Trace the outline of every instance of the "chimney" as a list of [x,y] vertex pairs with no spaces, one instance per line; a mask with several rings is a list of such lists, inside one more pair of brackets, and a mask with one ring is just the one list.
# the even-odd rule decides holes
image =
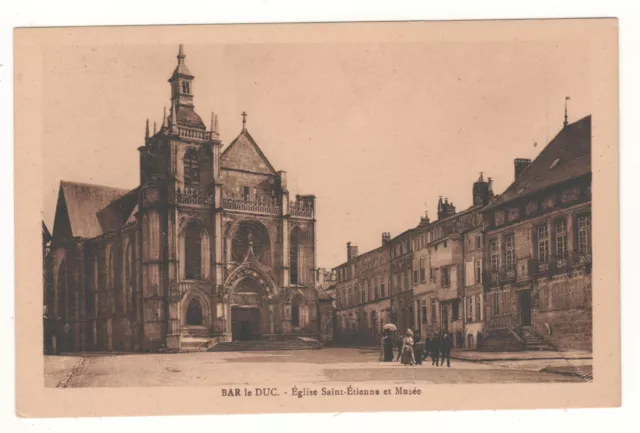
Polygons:
[[472,192],[473,196],[473,206],[483,206],[488,204],[489,198],[489,183],[484,180],[482,171],[477,181],[473,184],[473,188]]
[[516,179],[528,168],[532,161],[531,159],[519,158],[514,159],[515,179]]
[[358,256],[358,248],[357,246],[353,246],[352,247],[351,242],[347,242],[347,261],[350,261]]
[[494,197],[493,186],[493,180],[490,176],[488,179],[488,191],[489,199],[493,198]]
[[430,223],[430,220],[428,215],[428,211],[425,211],[425,216],[420,218],[420,226],[425,225]]
[[390,242],[391,237],[389,232],[383,232],[382,235],[382,244],[383,246]]

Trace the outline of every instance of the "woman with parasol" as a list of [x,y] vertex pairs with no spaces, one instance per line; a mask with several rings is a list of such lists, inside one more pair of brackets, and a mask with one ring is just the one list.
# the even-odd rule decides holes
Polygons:
[[413,338],[413,333],[410,328],[405,332],[405,336],[403,340],[401,362],[405,365],[414,365],[415,363],[413,348],[414,343]]
[[393,345],[392,332],[398,331],[397,330],[396,326],[390,323],[383,326],[383,337],[382,341],[383,351],[383,362],[392,362],[394,357],[393,352]]

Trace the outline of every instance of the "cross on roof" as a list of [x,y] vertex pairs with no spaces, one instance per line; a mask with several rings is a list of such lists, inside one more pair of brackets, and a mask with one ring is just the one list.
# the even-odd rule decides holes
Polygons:
[[241,115],[242,115],[243,119],[243,130],[246,130],[246,120],[247,114],[244,110]]

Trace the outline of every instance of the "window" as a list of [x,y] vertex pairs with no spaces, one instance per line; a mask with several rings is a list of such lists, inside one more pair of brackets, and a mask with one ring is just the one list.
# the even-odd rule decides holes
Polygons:
[[418,284],[419,282],[419,273],[418,262],[417,260],[413,260],[413,284]]
[[460,301],[456,300],[452,302],[452,321],[456,321],[459,320],[459,302]]
[[201,263],[202,259],[201,254],[201,234],[198,226],[194,224],[190,224],[185,231],[185,279],[192,280],[199,280],[201,277]]
[[589,253],[591,248],[591,216],[589,215],[578,216],[577,224],[578,226],[578,249],[579,253]]
[[481,297],[482,295],[478,294],[480,295],[476,295],[475,304],[475,320],[477,321],[481,321],[482,319],[481,301]]
[[497,292],[492,293],[493,309],[493,315],[495,316],[500,315],[501,309],[501,293]]
[[385,281],[386,277],[382,277],[381,280],[381,297],[385,297],[386,296],[385,287]]
[[436,301],[435,297],[431,297],[430,302],[431,300],[431,317],[432,323],[436,320],[437,308]]
[[473,322],[473,297],[468,297],[466,298],[467,306],[467,319],[466,317],[467,322]]
[[515,254],[514,235],[510,234],[504,237],[505,249],[505,266],[507,270],[513,269],[515,265]]
[[192,148],[186,151],[183,162],[184,162],[184,184],[185,188],[197,188],[199,185],[200,176],[198,156],[197,151]]
[[549,244],[548,227],[546,224],[537,227],[537,253],[539,261],[545,263],[548,261],[549,253]]
[[482,237],[479,235],[475,237],[476,242],[475,243],[476,249],[478,249],[482,248]]
[[189,94],[190,94],[190,83],[186,81],[183,81],[182,84],[182,93]]
[[551,285],[551,308],[555,310],[563,309],[567,309],[571,308],[572,302],[572,292],[566,280],[562,280],[557,282],[556,282]]
[[434,268],[430,268],[430,280],[433,281],[436,279],[436,269]]
[[360,303],[364,303],[366,298],[365,296],[366,292],[366,291],[365,287],[363,287],[359,290],[360,294]]
[[475,268],[474,272],[475,278],[475,283],[478,284],[482,283],[482,261],[483,260],[479,259],[475,261]]
[[562,219],[555,222],[555,228],[556,240],[555,244],[556,248],[556,256],[561,259],[566,257],[567,249],[567,227],[566,220]]
[[380,278],[375,278],[374,281],[374,299],[378,299],[380,297],[379,286],[379,282]]
[[498,269],[498,242],[495,238],[490,241],[490,262],[491,270],[495,270],[494,271]]
[[447,248],[447,240],[445,240],[443,244],[443,247],[446,248]]
[[427,323],[427,301],[425,300],[421,300],[421,306],[422,318],[421,322],[425,324]]
[[411,268],[408,268],[405,273],[404,276],[404,288],[405,290],[409,290],[411,287],[410,283],[411,279]]
[[421,257],[420,260],[420,280],[421,282],[425,282],[426,278],[426,259],[423,257]]
[[429,232],[428,235],[428,241],[430,244],[433,240],[433,232]]
[[441,286],[444,287],[449,287],[450,283],[449,268],[445,267],[441,268]]

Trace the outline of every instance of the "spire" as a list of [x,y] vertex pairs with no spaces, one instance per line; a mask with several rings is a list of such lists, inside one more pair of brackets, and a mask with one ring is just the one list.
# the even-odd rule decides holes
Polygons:
[[215,118],[215,129],[216,133],[219,133],[219,131],[218,116],[216,113]]
[[162,125],[162,129],[163,129],[167,126],[166,123],[167,116],[166,111],[166,106],[164,106],[163,110]]
[[149,133],[149,119],[146,119],[145,137],[145,139],[149,139],[150,134]]
[[184,60],[186,56],[184,54],[183,44],[179,44],[179,52],[177,56],[178,61],[178,65],[180,65],[184,64]]
[[157,126],[156,121],[154,121],[153,134],[154,135],[156,135],[157,131]]
[[217,132],[216,123],[216,114],[213,112],[211,112],[211,132]]
[[565,99],[565,107],[564,122],[563,124],[565,128],[568,124],[568,116],[567,101],[571,100],[569,96],[566,96]]

